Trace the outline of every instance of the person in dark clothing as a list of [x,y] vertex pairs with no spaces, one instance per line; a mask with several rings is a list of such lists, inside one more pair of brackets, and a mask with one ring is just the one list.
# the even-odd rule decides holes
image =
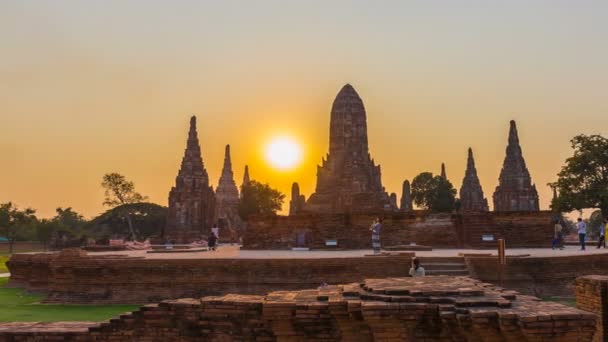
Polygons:
[[605,218],[600,226],[599,233],[598,245],[597,247],[598,249],[602,247],[606,248],[605,233],[606,235],[606,228],[608,228],[608,218]]
[[208,246],[210,250],[215,251],[217,247],[217,239],[216,235],[212,232],[208,239]]

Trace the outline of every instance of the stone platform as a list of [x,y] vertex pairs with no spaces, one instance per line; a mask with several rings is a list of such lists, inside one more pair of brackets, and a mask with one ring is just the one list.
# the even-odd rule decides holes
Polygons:
[[465,277],[439,277],[368,279],[362,283],[328,286],[302,291],[275,291],[264,296],[234,295],[165,301],[157,305],[144,305],[140,310],[92,327],[77,322],[70,326],[63,323],[41,325],[28,323],[0,325],[0,341],[40,341],[44,340],[103,341],[369,341],[591,341],[596,328],[596,316],[584,311],[522,295]]

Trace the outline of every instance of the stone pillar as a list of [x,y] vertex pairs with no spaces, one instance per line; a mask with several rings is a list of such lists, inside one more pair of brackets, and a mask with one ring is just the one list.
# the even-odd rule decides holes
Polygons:
[[577,308],[583,310],[591,312],[598,316],[597,321],[596,332],[593,341],[595,342],[599,342],[608,340],[608,276],[589,275],[591,276],[583,276],[576,279],[575,289],[576,299],[576,304]]

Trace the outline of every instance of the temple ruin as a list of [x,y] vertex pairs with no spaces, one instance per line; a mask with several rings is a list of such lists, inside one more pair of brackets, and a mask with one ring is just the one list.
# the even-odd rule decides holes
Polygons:
[[175,185],[169,193],[169,207],[166,227],[164,233],[164,237],[177,243],[188,243],[194,240],[200,239],[202,235],[207,235],[215,220],[216,213],[215,208],[216,203],[215,196],[212,186],[210,186],[207,172],[204,166],[199,143],[196,125],[196,116],[191,116],[190,126],[185,153],[177,176]]
[[[220,230],[228,233],[229,237],[236,238],[243,225],[243,222],[238,213],[239,199],[239,191],[235,182],[232,167],[230,149],[230,145],[226,145],[224,161],[222,171],[216,191],[217,215],[217,219]],[[227,234],[221,234],[225,236]]]
[[539,198],[536,187],[531,181],[531,177],[526,165],[519,142],[518,133],[515,121],[511,120],[508,143],[506,150],[506,155],[499,179],[499,183],[493,195],[494,205],[494,211],[500,212],[509,211],[539,211]]
[[317,180],[316,191],[310,196],[305,207],[305,211],[320,213],[337,213],[371,211],[376,211],[391,208],[390,200],[381,183],[381,171],[380,166],[375,164],[369,153],[368,144],[366,114],[363,102],[355,90],[350,84],[346,84],[340,91],[334,100],[331,111],[329,152],[317,170]]
[[485,212],[489,211],[488,202],[485,197],[478,177],[472,150],[470,147],[468,153],[467,166],[461,188],[459,192],[461,205],[461,210],[466,211],[476,211]]

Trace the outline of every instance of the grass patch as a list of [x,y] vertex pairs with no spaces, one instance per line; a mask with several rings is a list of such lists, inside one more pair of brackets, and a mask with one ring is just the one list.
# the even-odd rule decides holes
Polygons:
[[572,307],[576,307],[576,299],[572,297],[543,297],[542,300],[546,301],[557,302],[557,303]]
[[22,289],[4,287],[9,278],[0,278],[0,322],[44,322],[67,321],[104,321],[123,313],[136,310],[139,306],[137,305],[72,305],[50,304],[39,304],[44,296],[35,294],[28,293]]
[[8,271],[8,267],[7,269],[6,263],[10,257],[9,255],[0,255],[0,273],[7,273]]

